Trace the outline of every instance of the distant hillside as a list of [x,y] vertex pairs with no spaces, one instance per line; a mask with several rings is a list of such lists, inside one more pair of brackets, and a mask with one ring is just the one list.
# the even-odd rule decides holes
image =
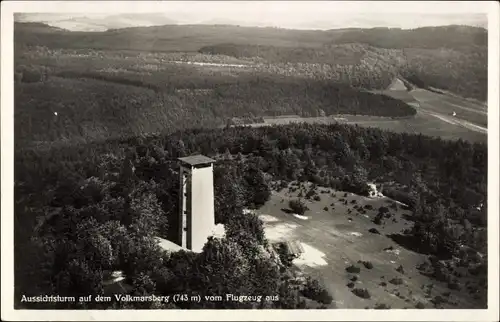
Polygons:
[[[46,45],[55,48],[80,48],[146,50],[165,51],[197,51],[202,47],[222,43],[234,43],[244,45],[262,45],[292,47],[322,47],[326,45],[342,43],[365,43],[373,46],[387,48],[439,48],[462,49],[474,46],[487,46],[487,33],[486,29],[475,27],[461,26],[428,27],[409,30],[383,28],[363,29],[339,29],[326,31],[310,30],[294,30],[273,28],[243,27],[224,25],[171,25],[144,27],[123,28],[118,30],[88,33],[78,32],[47,35],[43,27],[38,23],[23,23],[17,22],[15,28],[16,42],[28,44]],[[127,17],[120,16],[115,18],[125,19]],[[32,28],[36,25],[40,30]]]
[[325,31],[299,31],[269,28],[246,27],[211,25],[168,25],[162,26],[126,28],[101,32],[64,32],[47,34],[47,27],[41,27],[39,23],[15,23],[14,32],[15,42],[20,45],[39,45],[51,48],[82,48],[147,51],[196,51],[205,46],[226,42],[231,42],[241,44],[274,45],[293,47],[297,46],[312,47],[319,47],[332,40],[332,34]]
[[229,119],[236,117],[251,119],[263,116],[270,116],[296,114],[303,116],[314,116],[344,114],[356,114],[398,117],[415,115],[415,110],[401,101],[386,96],[373,94],[326,82],[289,78],[281,78],[274,75],[252,75],[224,84],[218,79],[200,77],[203,75],[192,75],[194,88],[180,88],[172,90],[166,89],[153,89],[149,86],[125,77],[110,76],[106,77],[96,73],[91,74],[62,73],[58,76],[50,76],[42,82],[26,83],[17,83],[15,87],[15,127],[16,143],[22,145],[37,142],[62,141],[75,142],[80,140],[87,141],[155,132],[167,132],[195,127],[212,128],[226,125]]
[[[449,36],[442,39],[441,48],[434,37],[418,38],[424,29],[411,31],[391,30],[384,39],[382,29],[358,30],[313,31],[229,26],[176,25],[120,29],[103,32],[72,32],[38,23],[15,23],[16,129],[17,142],[72,140],[76,138],[89,139],[197,127],[219,127],[234,117],[252,118],[290,114],[305,116],[331,115],[341,113],[397,117],[412,115],[415,111],[400,101],[383,99],[378,95],[367,95],[366,90],[381,90],[388,87],[397,74],[419,87],[443,89],[461,96],[487,100],[487,49],[480,44],[466,47],[467,40],[484,32],[482,28],[462,27],[435,27]],[[365,34],[377,33],[371,44],[348,41]],[[405,34],[414,35],[421,47],[405,48]],[[394,42],[395,48],[383,48],[384,42]],[[244,63],[248,68],[229,67]],[[210,66],[185,63],[201,62]],[[389,37],[399,34],[399,40]]]
[[[483,28],[467,26],[451,25],[452,26],[430,27],[425,27],[409,30],[404,30],[397,28],[382,28],[345,30],[335,40],[336,43],[363,43],[378,47],[387,48],[396,48],[400,49],[407,48],[422,48],[433,49],[440,48],[459,49],[463,50],[472,47],[486,47],[488,43],[488,37],[487,30]],[[337,34],[337,29],[330,32]]]
[[74,15],[69,17],[65,14],[30,13],[30,14],[23,13],[15,14],[15,21],[28,23],[33,22],[44,23],[50,26],[72,31],[81,31],[92,32],[105,31],[111,29],[116,29],[141,26],[151,26],[172,24],[176,24],[177,22],[160,13],[147,13],[125,14],[95,15]]

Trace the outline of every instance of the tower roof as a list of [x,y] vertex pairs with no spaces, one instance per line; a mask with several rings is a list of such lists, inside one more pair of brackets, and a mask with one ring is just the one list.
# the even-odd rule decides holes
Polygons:
[[178,158],[181,162],[188,164],[192,166],[210,164],[216,162],[216,160],[210,158],[203,155],[194,155],[186,157]]

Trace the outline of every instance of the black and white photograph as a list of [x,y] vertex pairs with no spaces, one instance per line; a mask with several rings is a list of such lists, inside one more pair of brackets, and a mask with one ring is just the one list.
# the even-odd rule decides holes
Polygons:
[[144,320],[200,319],[207,320],[283,320],[312,319],[493,321],[498,314],[498,137],[498,17],[498,2],[270,1],[6,1],[2,6],[2,320],[59,320],[69,319]]

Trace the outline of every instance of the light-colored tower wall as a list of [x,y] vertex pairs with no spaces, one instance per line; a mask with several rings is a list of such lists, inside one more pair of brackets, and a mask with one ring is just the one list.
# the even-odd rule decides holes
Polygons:
[[191,192],[190,196],[191,206],[191,218],[190,222],[191,240],[191,246],[193,251],[198,252],[202,250],[208,238],[212,233],[215,226],[214,203],[213,169],[213,168],[213,164],[202,167],[192,167],[191,184]]
[[179,220],[179,241],[180,245],[184,248],[188,248],[188,235],[187,237],[188,229],[188,223],[189,209],[187,208],[188,204],[188,187],[190,172],[190,170],[182,166],[180,168],[180,177],[179,206],[180,204],[179,213],[180,211]]
[[179,215],[179,239],[180,246],[195,252],[200,252],[207,241],[207,238],[212,235],[215,226],[214,203],[213,170],[213,164],[207,164],[200,166],[180,166],[180,193],[179,200],[180,204]]

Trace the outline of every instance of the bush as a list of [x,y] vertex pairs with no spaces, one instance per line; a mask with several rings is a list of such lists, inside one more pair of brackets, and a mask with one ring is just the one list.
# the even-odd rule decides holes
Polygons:
[[372,228],[368,230],[370,233],[376,234],[380,234],[380,233],[377,229],[373,228]]
[[369,261],[362,261],[361,263],[366,267],[364,268],[371,269],[373,268],[373,264]]
[[414,306],[418,309],[425,309],[425,305],[421,302],[419,302]]
[[378,303],[377,303],[374,308],[375,309],[391,309],[391,306],[387,305],[383,303],[382,304]]
[[312,189],[308,191],[305,196],[306,199],[310,199],[312,197],[316,195],[316,192]]
[[400,272],[401,274],[405,274],[405,273],[404,269],[402,265],[400,265],[397,269],[396,267],[396,271]]
[[347,285],[348,288],[352,288],[356,285],[352,282],[349,282]]
[[383,214],[380,214],[380,213],[374,218],[373,222],[377,225],[381,225],[382,223]]
[[329,293],[317,280],[312,278],[308,277],[305,285],[301,293],[306,297],[323,304],[331,304],[333,300],[332,296]]
[[437,306],[441,304],[446,303],[446,300],[442,297],[438,295],[439,296],[435,296],[431,301],[435,306]]
[[317,201],[321,201],[321,200],[320,196],[316,195],[313,197],[313,200]]
[[371,298],[371,296],[367,289],[364,289],[356,288],[351,291],[355,294],[355,295],[362,298],[367,299]]
[[392,279],[388,282],[394,285],[399,285],[403,284],[403,282],[402,278],[394,278]]
[[30,66],[31,67],[25,67],[20,73],[21,77],[20,77],[22,82],[27,83],[33,83],[42,82],[44,79],[45,75],[43,71],[38,68]]
[[308,209],[308,208],[303,201],[299,199],[294,199],[296,200],[290,200],[289,202],[289,206],[292,211],[300,215],[304,215],[304,214]]
[[379,213],[384,214],[388,212],[389,212],[389,208],[385,207],[386,206],[381,206],[379,209]]
[[346,271],[350,273],[360,273],[360,269],[361,270],[359,267],[352,265],[350,265],[350,266],[346,268]]
[[452,290],[460,290],[461,288],[459,284],[455,282],[452,282],[448,283],[448,288]]
[[323,209],[324,211],[328,211],[329,210],[327,206],[326,205]]
[[282,263],[287,267],[291,267],[295,258],[297,258],[297,255],[290,252],[289,248],[287,243],[283,242],[280,242],[275,244],[274,243],[273,247],[276,251],[277,252]]

